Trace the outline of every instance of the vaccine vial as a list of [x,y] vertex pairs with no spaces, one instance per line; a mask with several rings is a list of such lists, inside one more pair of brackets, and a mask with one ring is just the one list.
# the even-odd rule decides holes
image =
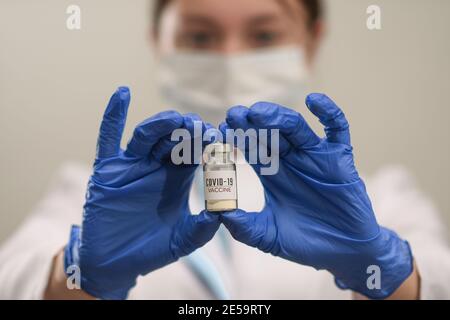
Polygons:
[[207,211],[214,212],[231,211],[237,209],[236,165],[232,160],[232,148],[230,144],[214,143],[205,148],[205,160],[203,168],[204,178],[204,184],[205,206]]

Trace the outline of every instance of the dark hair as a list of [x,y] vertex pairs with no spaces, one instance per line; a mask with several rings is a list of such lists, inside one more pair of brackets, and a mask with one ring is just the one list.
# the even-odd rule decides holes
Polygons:
[[[314,26],[315,23],[322,18],[323,13],[323,9],[322,0],[298,0],[305,8],[309,16],[308,26]],[[153,23],[155,32],[159,31],[158,30],[159,24],[162,13],[167,6],[172,0],[155,0],[153,12]]]

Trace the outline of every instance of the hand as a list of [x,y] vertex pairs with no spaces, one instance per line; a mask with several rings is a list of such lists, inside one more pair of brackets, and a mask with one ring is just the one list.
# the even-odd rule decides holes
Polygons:
[[[70,240],[65,250],[65,268],[71,265],[79,265],[81,273],[81,289],[98,298],[109,299],[123,299],[136,282],[136,278],[175,261],[180,257],[189,254],[209,241],[218,229],[220,222],[217,216],[204,212],[197,215],[191,215],[188,206],[188,197],[196,165],[174,165],[170,160],[169,154],[176,143],[169,140],[174,129],[183,128],[193,132],[193,122],[202,120],[197,116],[191,114],[183,116],[174,111],[162,112],[146,120],[137,126],[126,150],[121,150],[120,143],[125,124],[130,95],[128,88],[119,88],[112,97],[106,110],[100,130],[97,154],[94,166],[94,172],[89,181],[84,208],[82,228],[73,227]],[[204,131],[209,126],[204,124]]]
[[[270,103],[257,103],[249,109],[241,106],[231,108],[228,112],[226,122],[219,127],[224,134],[227,129],[279,129],[280,136],[279,151],[280,157],[279,172],[274,175],[259,175],[260,164],[253,165],[264,187],[266,203],[264,209],[258,213],[248,213],[241,210],[222,214],[221,219],[234,238],[244,243],[283,258],[319,269],[326,269],[334,275],[338,286],[342,288],[348,288],[372,298],[384,298],[392,294],[412,272],[413,268],[411,251],[408,244],[391,231],[378,225],[364,184],[359,176],[354,164],[348,124],[344,114],[326,95],[312,94],[305,100],[309,109],[325,127],[326,137],[321,139],[314,133],[300,114],[289,109]],[[369,289],[367,285],[368,274],[367,268],[373,265],[379,267],[381,272],[381,289]]]

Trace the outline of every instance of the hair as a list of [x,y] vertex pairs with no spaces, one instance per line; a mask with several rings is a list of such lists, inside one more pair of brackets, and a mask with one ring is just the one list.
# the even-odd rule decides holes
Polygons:
[[[308,26],[311,27],[315,25],[323,16],[323,7],[322,0],[297,0],[300,4],[304,6],[308,15],[309,20],[308,21]],[[172,0],[155,0],[153,12],[153,26],[156,33],[159,29],[160,19],[162,14],[164,10],[167,6]]]

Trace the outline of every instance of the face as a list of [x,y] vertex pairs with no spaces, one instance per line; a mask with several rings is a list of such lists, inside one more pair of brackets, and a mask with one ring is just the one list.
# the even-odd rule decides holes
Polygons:
[[172,0],[161,16],[159,33],[156,37],[156,48],[158,53],[164,55],[180,50],[192,50],[212,52],[226,54],[233,54],[257,49],[287,46],[302,46],[305,50],[308,62],[312,61],[316,50],[320,32],[320,25],[309,26],[307,12],[298,0]]

